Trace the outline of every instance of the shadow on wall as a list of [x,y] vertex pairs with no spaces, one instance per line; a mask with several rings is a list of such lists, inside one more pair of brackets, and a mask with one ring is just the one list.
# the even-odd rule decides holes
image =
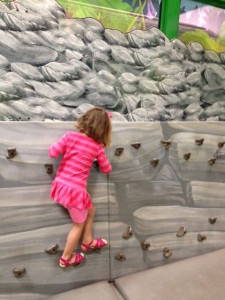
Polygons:
[[4,4],[0,2],[0,74],[1,78],[0,87],[0,120],[4,121],[33,120],[43,121],[50,120],[74,120],[92,105],[104,106],[108,110],[112,111],[114,120],[127,121],[155,121],[190,120],[188,121],[224,120],[225,80],[225,52],[218,54],[213,51],[206,50],[198,43],[194,42],[188,47],[178,40],[169,41],[161,31],[154,27],[145,31],[137,30],[127,33],[122,33],[117,30],[105,29],[99,21],[90,18],[80,19],[66,19],[65,11],[55,0],[48,0],[44,3],[29,0],[23,1],[17,0],[16,3]]

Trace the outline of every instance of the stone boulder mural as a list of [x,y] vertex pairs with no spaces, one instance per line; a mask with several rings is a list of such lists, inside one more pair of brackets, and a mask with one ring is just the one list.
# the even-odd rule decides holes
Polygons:
[[215,120],[224,120],[225,80],[225,52],[218,54],[210,50],[206,50],[196,42],[191,43],[188,48],[180,40],[169,41],[161,31],[154,27],[145,31],[137,30],[125,33],[115,30],[104,28],[101,23],[91,18],[81,19],[66,19],[66,13],[57,2],[52,0],[34,2],[30,0],[18,1],[6,4],[0,3],[0,121],[36,120],[40,121],[53,120],[63,120],[70,121],[76,119],[79,114],[87,109],[92,105],[100,105],[113,112],[113,118],[117,120],[132,121]]

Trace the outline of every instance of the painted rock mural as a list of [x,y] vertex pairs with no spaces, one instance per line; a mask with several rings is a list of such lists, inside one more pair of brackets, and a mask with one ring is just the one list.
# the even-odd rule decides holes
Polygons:
[[225,98],[225,52],[218,54],[210,50],[206,50],[199,44],[194,42],[188,47],[178,40],[169,41],[161,31],[154,27],[145,31],[137,30],[127,33],[104,28],[99,22],[91,18],[81,19],[67,19],[64,10],[56,1],[52,0],[34,2],[30,0],[18,1],[6,4],[0,3],[0,74],[1,78],[0,87],[0,120],[4,121],[9,120],[74,120],[79,112],[79,105],[84,110],[91,105],[99,105],[118,114],[113,117],[120,120],[134,121],[199,120],[224,120],[225,116],[224,102]]
[[[0,138],[0,217],[1,221],[0,236],[0,299],[40,299],[101,280],[112,280],[117,277],[225,247],[224,157],[225,131],[224,127],[225,109],[225,54],[204,50],[200,44],[192,43],[188,48],[178,40],[170,41],[156,27],[143,31],[137,30],[124,34],[115,30],[106,29],[95,19],[66,19],[62,7],[54,0],[36,1],[19,0],[6,4],[0,3]],[[60,161],[48,158],[48,146],[68,130],[73,130],[74,121],[89,108],[99,104],[112,112],[113,131],[112,144],[107,153],[112,166],[112,173],[107,177],[100,173],[97,166],[93,165],[88,184],[88,190],[97,209],[94,226],[94,234],[109,239],[109,247],[87,257],[83,265],[65,270],[58,268],[58,262],[71,222],[66,211],[49,199],[50,186]],[[47,171],[50,165],[52,172]]]

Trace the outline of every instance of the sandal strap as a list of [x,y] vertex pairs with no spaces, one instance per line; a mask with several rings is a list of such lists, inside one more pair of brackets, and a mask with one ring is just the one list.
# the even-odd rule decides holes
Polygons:
[[74,264],[77,264],[81,262],[84,258],[78,251],[75,255],[76,255],[75,258]]
[[106,245],[104,241],[100,238],[99,237],[96,241],[96,243],[95,247],[99,248]]
[[73,255],[72,254],[68,260],[67,258],[67,260],[62,257],[61,256],[60,260],[65,266],[69,266],[69,263]]
[[87,244],[81,243],[81,246],[85,248],[86,251],[90,250],[91,248],[92,250],[91,245],[93,243],[93,239],[91,242]]
[[99,249],[107,245],[102,238],[98,238],[96,241],[96,244],[92,246],[92,245],[94,241],[93,239],[90,243],[87,244],[81,243],[81,246],[86,249],[84,250],[87,251],[95,249]]

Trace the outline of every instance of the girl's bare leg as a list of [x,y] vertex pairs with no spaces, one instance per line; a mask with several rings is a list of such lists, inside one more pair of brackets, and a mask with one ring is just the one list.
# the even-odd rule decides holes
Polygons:
[[93,208],[88,211],[87,219],[86,220],[84,224],[82,238],[82,242],[85,244],[89,244],[92,240],[92,231],[93,221],[95,213],[96,208],[93,205]]
[[67,260],[70,258],[80,238],[85,223],[73,223],[73,225],[68,235],[67,240],[62,257],[63,258]]

